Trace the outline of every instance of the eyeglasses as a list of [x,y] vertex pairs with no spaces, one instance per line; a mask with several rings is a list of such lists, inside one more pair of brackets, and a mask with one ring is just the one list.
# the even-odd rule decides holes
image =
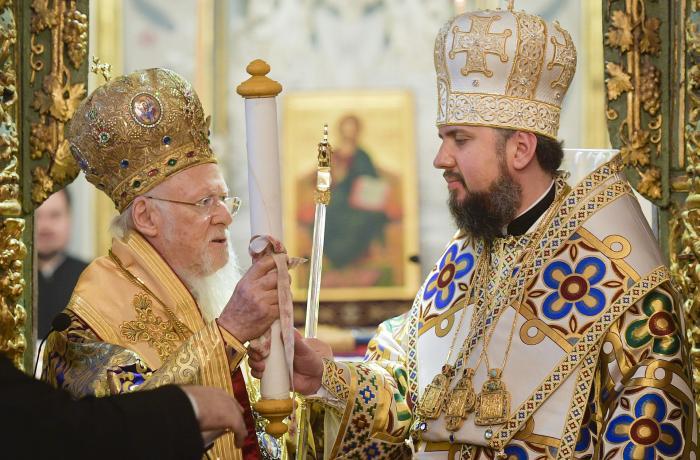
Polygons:
[[235,216],[239,210],[241,203],[241,198],[234,196],[225,196],[210,195],[196,202],[188,202],[163,198],[150,196],[145,196],[145,198],[179,204],[182,204],[196,207],[200,210],[207,213],[208,215],[212,215],[216,206],[222,204],[231,215],[231,216]]

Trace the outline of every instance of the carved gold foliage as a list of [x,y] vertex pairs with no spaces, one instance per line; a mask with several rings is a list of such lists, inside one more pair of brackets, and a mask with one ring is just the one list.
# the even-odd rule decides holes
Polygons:
[[653,65],[649,59],[645,59],[642,64],[641,72],[640,97],[643,105],[643,109],[651,115],[656,115],[660,108],[660,93],[661,73],[657,67]]
[[0,212],[12,215],[19,215],[22,209],[19,201],[20,193],[20,178],[17,172],[17,158],[19,154],[19,139],[17,129],[18,116],[17,107],[18,98],[14,55],[17,37],[16,25],[13,17],[5,8],[11,8],[11,2],[3,2],[0,6],[0,13],[7,19],[0,24],[0,177]]
[[39,123],[32,123],[30,135],[31,159],[36,160],[43,158],[44,152],[49,151],[52,145],[52,141],[53,139],[51,127],[47,124],[45,116],[41,116]]
[[44,167],[38,166],[32,172],[33,179],[32,186],[32,200],[36,203],[40,203],[47,199],[53,189],[54,183],[52,179]]
[[26,342],[22,333],[26,317],[26,311],[19,302],[25,287],[25,282],[23,278],[23,261],[26,255],[26,247],[22,241],[25,224],[23,219],[13,218],[8,218],[3,220],[0,226],[0,352],[9,357],[17,367],[22,368],[22,356],[26,346]]
[[33,0],[31,7],[34,11],[31,22],[32,32],[36,33],[55,26],[58,22],[58,16],[57,11],[49,6],[49,0]]
[[610,77],[611,78],[606,79],[607,92],[609,100],[615,100],[624,92],[634,89],[631,83],[631,76],[624,72],[621,66],[612,62],[606,62],[606,70]]
[[620,48],[623,52],[631,49],[634,39],[632,31],[632,21],[629,15],[623,11],[617,10],[611,15],[611,26],[606,34],[607,42],[610,46]]
[[698,25],[689,20],[686,30],[686,45],[688,53],[700,54],[700,33]]
[[8,161],[16,157],[19,147],[19,142],[16,129],[16,124],[11,114],[5,113],[1,122],[0,123],[0,160],[4,161]]
[[60,145],[56,152],[51,174],[54,180],[61,182],[66,182],[77,176],[79,172],[79,168],[70,151],[70,145],[68,141],[64,139]]
[[[638,173],[637,190],[649,199],[658,200],[662,198],[661,178],[660,169],[654,165],[653,152],[659,155],[661,146],[663,118],[661,112],[661,72],[654,64],[651,58],[661,52],[660,18],[647,15],[646,2],[637,0],[622,2],[608,0],[609,9],[613,4],[620,5],[619,9],[610,12],[609,24],[606,36],[606,45],[619,52],[619,60],[610,57],[606,65],[606,82],[608,105],[606,113],[608,120],[619,123],[617,133],[611,135],[611,139],[618,142],[625,165]],[[626,98],[619,98],[626,93]]]
[[700,9],[700,2],[694,0],[691,11],[696,14],[688,17],[685,30],[686,40],[686,49],[679,52],[686,54],[687,67],[685,77],[686,123],[684,127],[686,172],[688,176],[687,185],[688,194],[682,209],[675,211],[670,226],[669,248],[671,263],[671,271],[684,299],[683,304],[687,327],[686,336],[690,345],[690,350],[695,398],[696,411],[700,416],[700,132],[699,128],[700,124],[700,35],[698,31],[698,19],[697,14]]
[[644,170],[637,169],[641,179],[637,185],[637,190],[642,194],[652,199],[661,199],[661,188],[660,184],[661,176],[661,172],[659,168],[655,166],[652,166]]
[[644,53],[654,54],[654,55],[659,53],[661,44],[660,40],[659,29],[661,23],[659,19],[655,17],[645,19],[641,26],[640,50]]
[[44,78],[44,83],[41,91],[35,91],[32,107],[43,115],[48,115],[60,121],[64,122],[68,121],[75,111],[80,103],[86,92],[84,83],[80,83],[75,85],[71,85],[68,80],[66,71],[66,81],[64,82],[55,75],[51,73]]
[[[49,166],[37,165],[32,172],[32,202],[37,205],[47,198],[50,193],[73,180],[79,170],[68,150],[64,137],[64,125],[71,118],[86,93],[85,82],[71,83],[71,70],[65,62],[70,62],[73,69],[77,69],[84,64],[87,51],[87,16],[78,10],[75,1],[63,1],[33,0],[31,4],[32,12],[30,65],[34,71],[30,80],[33,84],[37,72],[48,69],[41,81],[41,87],[35,90],[31,106],[40,116],[31,123],[29,142],[32,160],[38,160],[49,157]],[[39,38],[48,34],[51,47],[50,60],[43,61],[50,57],[45,55],[45,49]]]
[[76,9],[71,9],[65,13],[65,27],[63,40],[67,47],[67,52],[70,60],[75,68],[79,68],[82,64],[86,56],[87,52],[88,24],[88,20],[87,16]]
[[650,164],[649,132],[644,130],[633,132],[631,139],[621,147],[620,152],[623,160],[625,164],[637,166],[646,166]]
[[5,167],[0,172],[0,212],[7,214],[17,214],[19,205],[16,200],[20,192],[20,187],[19,185],[20,177],[17,171],[17,160],[14,156]]

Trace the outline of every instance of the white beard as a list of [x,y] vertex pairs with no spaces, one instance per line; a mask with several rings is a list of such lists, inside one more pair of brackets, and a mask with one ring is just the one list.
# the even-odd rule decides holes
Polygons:
[[227,229],[227,249],[229,254],[228,261],[221,269],[210,275],[203,277],[187,277],[183,280],[189,289],[195,300],[205,321],[209,322],[219,317],[230,299],[238,282],[241,278],[241,274],[237,258],[232,246],[231,239],[228,234]]

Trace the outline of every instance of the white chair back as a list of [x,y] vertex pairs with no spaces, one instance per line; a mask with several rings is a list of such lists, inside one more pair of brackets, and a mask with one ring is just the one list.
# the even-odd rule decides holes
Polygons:
[[[612,159],[619,151],[618,149],[564,149],[564,156],[560,170],[569,171],[570,175],[567,181],[572,187],[576,185],[599,166],[604,163]],[[635,190],[634,193],[640,204],[642,211],[655,234],[658,238],[658,226],[656,222],[654,210],[654,205],[649,201],[640,195]]]
[[619,151],[618,149],[568,149],[563,149],[564,153],[561,169],[568,171],[570,175],[567,181],[571,186],[576,185],[599,166],[604,163],[612,159]]

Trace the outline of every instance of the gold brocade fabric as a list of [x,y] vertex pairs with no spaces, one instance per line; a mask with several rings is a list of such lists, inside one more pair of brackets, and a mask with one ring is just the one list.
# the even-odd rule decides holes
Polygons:
[[[510,459],[583,459],[691,458],[697,451],[697,422],[691,388],[683,322],[674,289],[653,236],[615,159],[601,166],[554,203],[556,214],[547,227],[535,232],[538,223],[524,236],[503,238],[491,248],[488,274],[477,280],[474,268],[485,252],[483,245],[464,234],[456,235],[429,274],[410,311],[381,325],[363,363],[332,361],[325,363],[321,401],[326,406],[324,458],[493,459],[498,452]],[[447,363],[455,369],[474,368],[473,387],[480,390],[489,377],[484,366],[475,366],[483,348],[483,322],[470,320],[477,311],[494,330],[487,352],[493,362],[501,363],[513,323],[512,350],[501,377],[512,398],[507,422],[478,426],[472,413],[455,432],[447,430],[444,413],[435,420],[421,420],[416,414],[416,405],[443,364],[454,335],[464,351]],[[531,263],[519,255],[536,233],[540,235]],[[476,286],[474,300],[465,305],[470,285]],[[465,315],[462,330],[456,330],[460,315]],[[454,378],[449,386],[452,391],[460,378]]]
[[120,327],[120,334],[132,343],[145,342],[156,350],[160,359],[164,360],[173,352],[177,349],[184,338],[180,337],[174,320],[165,320],[155,314],[152,308],[153,302],[146,293],[137,293],[132,302],[137,315],[137,320],[123,322]]
[[[241,363],[246,351],[240,344],[227,344],[215,322],[205,324],[192,297],[177,277],[151,246],[139,235],[130,232],[123,241],[114,240],[112,249],[125,268],[146,286],[147,292],[125,276],[109,257],[98,258],[85,270],[76,287],[66,312],[72,319],[67,330],[49,335],[45,351],[43,378],[53,385],[67,390],[76,397],[91,395],[103,396],[147,389],[169,384],[196,384],[221,388],[233,396],[232,373]],[[217,439],[212,455],[223,460],[236,460],[242,458],[241,452],[235,447],[231,433]],[[281,447],[263,436],[261,450],[270,451],[269,459],[282,456]],[[172,319],[161,303],[167,306],[176,317]]]

